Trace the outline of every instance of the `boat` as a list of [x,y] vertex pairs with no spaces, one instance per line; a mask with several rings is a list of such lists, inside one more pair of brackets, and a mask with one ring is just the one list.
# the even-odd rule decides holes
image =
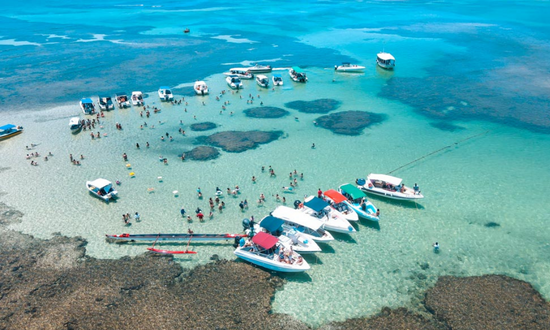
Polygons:
[[404,185],[401,178],[391,176],[382,174],[371,174],[368,175],[367,179],[357,179],[356,182],[357,186],[364,192],[396,200],[411,201],[415,201],[424,198],[416,184],[413,188],[408,187]]
[[99,96],[98,99],[98,105],[101,111],[102,110],[112,110],[114,109],[114,105],[112,101],[111,97],[105,96]]
[[69,127],[72,133],[75,134],[79,132],[82,128],[82,125],[79,117],[74,117],[70,119],[69,123]]
[[0,140],[4,140],[20,134],[24,131],[22,126],[18,126],[11,124],[6,124],[8,125],[0,126]]
[[381,52],[377,54],[377,58],[376,61],[379,66],[385,69],[392,70],[395,66],[395,58],[390,54],[385,52]]
[[324,222],[312,218],[297,210],[284,206],[278,206],[275,210],[271,212],[271,215],[285,221],[284,225],[296,230],[302,234],[314,240],[319,243],[327,243],[334,240],[334,238],[328,231],[324,230]]
[[252,73],[268,73],[272,71],[272,67],[269,65],[265,65],[255,64],[254,66],[250,67],[247,68],[248,71]]
[[187,27],[184,31],[184,33],[189,33],[190,31],[189,27],[188,29]]
[[344,216],[346,220],[351,221],[358,221],[359,219],[358,215],[354,209],[350,205],[346,203],[347,199],[344,195],[337,191],[333,189],[329,189],[323,193],[324,197],[330,201],[330,205],[332,209],[338,211]]
[[272,77],[272,81],[274,86],[282,86],[283,84],[283,80],[281,74],[273,74]]
[[137,106],[143,106],[144,104],[143,97],[143,93],[140,91],[133,91],[131,97],[131,99],[132,105]]
[[118,93],[115,95],[115,99],[118,105],[119,109],[130,107],[130,104],[131,106],[128,96],[125,94],[127,93]]
[[91,98],[82,98],[80,102],[80,106],[84,114],[89,114],[87,115],[95,114],[95,106]]
[[229,76],[236,76],[240,78],[241,79],[252,79],[254,78],[254,74],[248,71],[247,68],[232,68],[228,70],[230,71],[224,73],[224,75]]
[[171,91],[170,87],[165,86],[161,86],[158,91],[159,99],[160,97],[161,101],[171,101],[175,98],[174,97]]
[[113,187],[113,183],[105,179],[99,178],[93,181],[87,181],[86,186],[90,193],[99,198],[107,202],[118,197],[118,193]]
[[186,241],[190,239],[194,241],[200,242],[215,241],[229,241],[233,242],[236,237],[242,237],[246,235],[240,234],[201,234],[197,233],[173,234],[132,234],[124,233],[117,235],[112,235],[106,234],[106,238],[115,241],[125,241],[129,242],[144,241]]
[[307,80],[306,74],[303,70],[296,66],[289,69],[289,74],[292,80],[296,82],[300,82],[304,83],[308,81]]
[[259,86],[264,88],[268,88],[269,86],[269,80],[267,76],[261,74],[256,76],[256,81]]
[[309,264],[304,260],[300,254],[286,247],[280,242],[278,238],[267,233],[263,232],[259,232],[250,239],[242,243],[235,249],[234,253],[237,257],[264,268],[280,272],[303,272],[310,269]]
[[204,81],[196,81],[194,85],[194,89],[196,94],[199,95],[205,95],[209,93],[208,87]]
[[343,62],[341,65],[337,66],[335,66],[335,71],[342,72],[363,72],[365,68],[364,66],[356,65],[357,64],[352,64],[348,62]]
[[352,234],[356,232],[355,228],[349,223],[341,213],[331,208],[327,202],[320,198],[313,196],[309,196],[304,199],[304,203],[299,203],[298,207],[300,211],[309,216],[325,223],[325,229],[330,231],[347,234]]
[[351,184],[344,184],[339,187],[339,192],[348,198],[346,202],[352,207],[359,216],[367,220],[374,221],[379,221],[379,215],[376,214],[378,210],[371,202],[366,199],[366,194],[355,186]]
[[240,78],[235,75],[231,75],[226,78],[226,80],[227,84],[233,89],[241,89],[242,87],[242,83],[240,79]]
[[279,241],[286,247],[291,248],[295,251],[302,254],[319,252],[322,250],[314,240],[306,236],[290,226],[285,224],[285,220],[269,215],[262,219],[255,232],[260,232],[259,228],[263,228],[269,233],[279,238]]

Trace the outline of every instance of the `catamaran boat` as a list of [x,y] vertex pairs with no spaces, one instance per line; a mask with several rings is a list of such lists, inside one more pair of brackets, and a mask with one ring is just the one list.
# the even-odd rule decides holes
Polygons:
[[125,94],[127,93],[117,93],[115,96],[116,101],[118,105],[119,109],[130,107],[130,104],[131,106],[128,96]]
[[118,193],[113,187],[113,183],[105,179],[99,178],[93,181],[87,181],[86,186],[90,193],[99,198],[107,202],[118,197]]
[[274,86],[282,86],[283,84],[283,80],[281,74],[273,74],[272,77],[272,81]]
[[255,230],[257,232],[261,232],[260,228],[262,228],[269,233],[279,238],[279,241],[286,247],[291,248],[295,251],[302,254],[319,252],[322,250],[314,240],[306,236],[290,226],[285,224],[285,220],[270,215],[263,218]]
[[170,87],[165,86],[161,86],[158,91],[159,99],[160,97],[161,101],[171,101],[175,98],[174,97],[171,91]]
[[335,67],[335,71],[342,72],[363,72],[365,68],[364,66],[356,65],[357,64],[352,64],[348,62],[343,62],[342,65],[336,66]]
[[358,221],[359,219],[358,215],[355,211],[350,205],[346,203],[347,199],[344,195],[333,189],[329,189],[323,193],[324,196],[330,203],[331,208],[339,212],[344,216],[346,220],[351,221]]
[[304,203],[299,203],[298,207],[300,211],[309,216],[325,223],[326,230],[347,234],[352,234],[356,232],[355,228],[349,223],[341,213],[331,208],[327,202],[320,198],[313,196],[309,196],[304,199]]
[[264,65],[256,64],[254,66],[250,67],[247,68],[248,71],[252,73],[268,73],[272,71],[272,67],[268,65]]
[[100,110],[114,110],[114,105],[112,101],[111,97],[105,96],[99,96],[98,99],[98,103]]
[[91,98],[82,98],[80,102],[80,106],[84,114],[89,114],[87,115],[95,114],[95,106]]
[[258,85],[264,88],[268,88],[269,84],[269,80],[267,76],[261,74],[256,76],[256,81]]
[[143,94],[141,91],[133,91],[131,97],[131,101],[134,106],[142,106],[144,105]]
[[240,79],[240,78],[235,75],[231,75],[226,78],[226,80],[227,84],[233,89],[241,89],[242,87],[242,83]]
[[314,240],[319,243],[327,243],[334,240],[333,236],[328,231],[324,230],[324,223],[308,216],[297,210],[284,206],[279,206],[270,214],[273,216],[285,221],[284,225],[290,229],[294,229],[306,237]]
[[390,70],[394,68],[395,66],[395,59],[391,54],[383,52],[379,52],[381,53],[378,53],[376,61],[379,66],[385,69],[389,69]]
[[218,241],[229,241],[234,242],[236,237],[240,238],[244,236],[243,234],[202,234],[196,233],[174,234],[133,234],[123,233],[125,234],[113,235],[106,235],[106,238],[112,241],[138,242],[147,241],[189,241],[189,240],[197,242]]
[[206,83],[203,81],[196,81],[194,85],[194,89],[197,95],[205,95],[209,93],[208,87]]
[[383,197],[386,197],[392,199],[407,201],[415,201],[424,198],[416,184],[413,188],[408,187],[404,185],[401,178],[391,176],[382,174],[371,174],[368,175],[367,180],[361,179],[356,180],[356,183],[362,191]]
[[366,194],[362,191],[356,187],[350,184],[345,184],[338,187],[341,194],[349,199],[345,202],[352,207],[359,216],[367,220],[374,221],[379,221],[379,214],[377,217],[377,212],[378,210],[371,202],[366,199]]
[[289,69],[289,74],[292,80],[296,82],[300,82],[304,83],[308,81],[307,80],[306,74],[303,70],[296,66]]
[[230,72],[225,72],[224,75],[229,76],[236,76],[241,79],[252,79],[254,78],[254,74],[250,72],[249,72],[247,68],[232,68],[228,71]]
[[243,244],[238,246],[234,252],[236,256],[249,262],[268,269],[280,272],[303,272],[310,269],[309,264],[304,260],[300,254],[296,252],[280,243],[278,238],[267,233],[263,232],[259,232]]
[[6,124],[8,125],[0,126],[0,140],[4,140],[9,138],[20,134],[24,131],[22,126],[18,126],[11,124]]
[[70,119],[69,123],[69,127],[72,133],[75,134],[79,132],[82,128],[82,124],[79,117],[74,117]]

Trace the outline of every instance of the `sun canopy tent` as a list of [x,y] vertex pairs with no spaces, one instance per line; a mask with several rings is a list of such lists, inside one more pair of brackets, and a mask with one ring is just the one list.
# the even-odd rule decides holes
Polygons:
[[263,232],[258,232],[252,239],[253,242],[261,247],[265,249],[270,249],[275,246],[278,241],[278,238],[271,235]]
[[279,218],[272,216],[267,216],[260,222],[260,226],[266,229],[267,231],[272,233],[276,231],[282,226],[285,221]]
[[281,74],[273,74],[273,77],[277,78],[281,78],[282,77]]
[[329,204],[323,200],[317,197],[314,197],[303,205],[311,209],[316,212],[319,212],[328,206],[329,206]]
[[300,73],[299,74],[304,72],[302,69],[296,66],[292,67],[292,68],[296,73]]
[[8,125],[0,126],[0,131],[8,131],[17,127],[16,125],[10,124],[6,124]]
[[310,228],[313,230],[318,230],[322,225],[322,223],[317,221],[313,222],[308,219],[308,216],[297,210],[292,209],[284,206],[278,206],[272,213],[273,216],[281,218],[286,219],[290,222],[295,224],[299,226]]
[[392,186],[397,186],[401,184],[402,180],[403,179],[387,175],[381,174],[369,174],[368,178],[369,180],[380,181],[388,183],[394,185]]
[[90,182],[90,184],[94,186],[99,189],[104,189],[104,188],[112,186],[112,183],[109,181],[105,179],[100,178]]
[[93,104],[93,103],[92,99],[88,98],[84,98],[80,101],[84,104]]
[[324,192],[324,195],[329,198],[335,203],[338,204],[348,199],[340,193],[335,190],[331,189]]
[[362,198],[366,197],[366,194],[356,187],[350,184],[345,184],[340,187],[341,190],[346,193],[350,195],[353,200],[361,199]]

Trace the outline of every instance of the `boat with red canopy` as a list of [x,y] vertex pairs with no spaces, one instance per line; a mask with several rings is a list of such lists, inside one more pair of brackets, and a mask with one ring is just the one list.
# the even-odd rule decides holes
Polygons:
[[343,195],[334,189],[330,189],[325,191],[323,195],[329,200],[332,209],[339,212],[349,221],[358,221],[359,217],[356,211],[347,203],[346,204],[347,198]]

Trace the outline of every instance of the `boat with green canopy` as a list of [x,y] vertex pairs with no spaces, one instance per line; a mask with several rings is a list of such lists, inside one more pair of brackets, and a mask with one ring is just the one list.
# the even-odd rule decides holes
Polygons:
[[305,72],[300,68],[296,66],[294,66],[289,70],[289,74],[292,80],[296,82],[300,82],[304,83],[307,82],[307,77]]
[[346,202],[359,216],[365,219],[376,222],[379,221],[379,211],[371,202],[367,200],[365,193],[358,188],[351,184],[345,184],[338,187],[341,194],[348,198]]

